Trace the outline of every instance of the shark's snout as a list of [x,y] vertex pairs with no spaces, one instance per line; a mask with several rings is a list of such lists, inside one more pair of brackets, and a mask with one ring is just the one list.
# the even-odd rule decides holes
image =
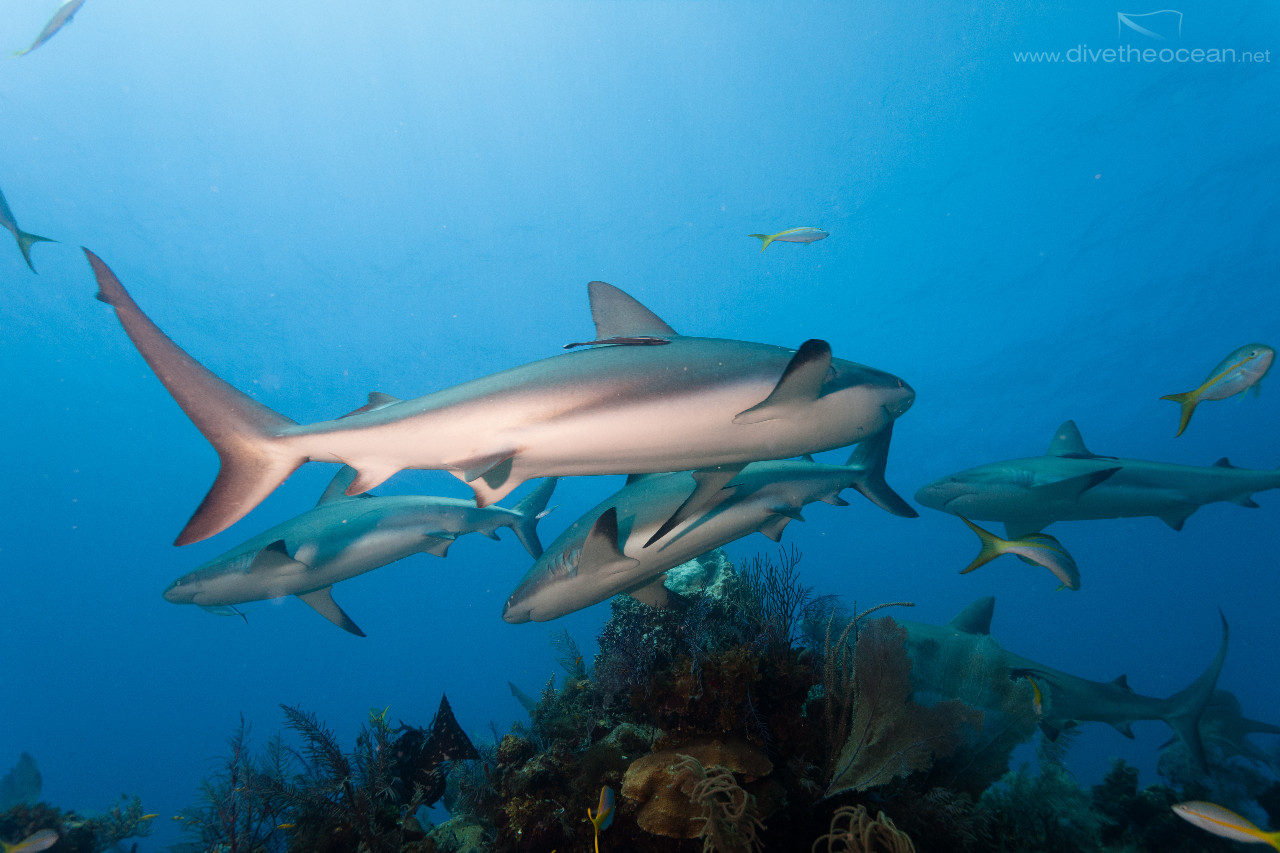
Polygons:
[[884,407],[889,416],[896,419],[910,409],[914,402],[916,396],[913,388],[901,379],[896,379],[897,387],[889,390]]
[[184,585],[181,580],[172,582],[162,593],[164,599],[168,602],[177,604],[190,603],[193,601],[194,590],[188,585]]

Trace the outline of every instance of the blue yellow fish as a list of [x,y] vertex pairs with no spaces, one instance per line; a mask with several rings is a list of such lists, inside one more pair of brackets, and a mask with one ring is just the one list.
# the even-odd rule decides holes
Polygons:
[[763,252],[772,242],[811,243],[826,238],[830,234],[818,228],[807,226],[789,229],[771,235],[759,234],[751,234],[747,236],[762,240],[761,252]]
[[1003,539],[974,524],[967,519],[960,519],[977,534],[981,542],[980,554],[960,573],[968,573],[1004,554],[1010,553],[1019,557],[1025,562],[1049,569],[1061,582],[1063,587],[1073,590],[1080,589],[1080,575],[1074,559],[1056,538],[1048,534],[1036,533],[1009,540]]
[[43,829],[16,843],[12,844],[0,841],[0,849],[5,853],[35,853],[46,850],[51,847],[57,842],[59,837],[57,831],[50,829]]
[[594,816],[589,806],[587,810],[588,820],[592,823],[595,835],[594,839],[595,853],[599,853],[599,835],[601,831],[605,830],[611,825],[615,807],[615,793],[612,788],[606,785],[601,790],[597,807]]
[[1280,832],[1270,832],[1261,829],[1244,817],[1219,805],[1204,801],[1188,801],[1173,805],[1172,810],[1181,818],[1213,834],[1229,839],[1246,843],[1267,844],[1280,851]]
[[1179,403],[1181,407],[1181,418],[1177,436],[1181,435],[1185,430],[1197,405],[1203,400],[1221,400],[1241,393],[1252,387],[1257,394],[1260,381],[1269,369],[1276,353],[1272,347],[1258,343],[1251,343],[1234,350],[1215,367],[1204,382],[1194,390],[1182,393],[1162,396],[1161,400],[1169,400]]

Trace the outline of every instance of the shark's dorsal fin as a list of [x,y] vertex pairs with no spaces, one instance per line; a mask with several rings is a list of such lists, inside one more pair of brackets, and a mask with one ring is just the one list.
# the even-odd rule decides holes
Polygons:
[[1073,420],[1067,420],[1056,431],[1045,454],[1049,456],[1064,456],[1082,458],[1087,458],[1095,455],[1088,450],[1083,441],[1080,431]]
[[636,588],[625,591],[627,595],[652,607],[659,608],[667,608],[670,604],[670,594],[665,585],[666,574],[664,573]]
[[948,623],[948,627],[959,632],[978,635],[987,635],[990,631],[990,625],[994,608],[994,597],[988,596],[976,600],[970,604]]
[[618,544],[618,519],[616,507],[610,507],[596,519],[584,542],[578,560],[578,574],[587,574],[601,571],[626,569],[636,565],[640,562],[627,556],[620,551]]
[[1112,684],[1128,692],[1134,692],[1127,681],[1127,674],[1121,674],[1111,681]]
[[353,634],[362,637],[367,636],[345,613],[332,598],[330,585],[307,593],[298,594],[297,597],[334,624]]
[[655,532],[643,546],[648,547],[668,533],[685,520],[694,516],[711,505],[719,494],[741,471],[746,463],[738,463],[694,471],[690,474],[695,482],[695,488],[676,510]]
[[1215,462],[1212,467],[1216,467],[1232,469],[1236,469],[1238,467],[1233,465],[1227,457],[1222,457]]
[[831,369],[831,350],[828,342],[818,339],[812,339],[804,342],[791,359],[773,390],[764,401],[738,414],[732,421],[736,424],[755,424],[770,420],[795,416],[801,413],[820,396],[821,389]]
[[592,316],[596,326],[597,339],[654,337],[664,338],[678,334],[655,314],[631,296],[615,286],[599,281],[592,281],[587,285]]
[[322,494],[316,505],[321,506],[334,501],[371,497],[366,493],[348,497],[346,490],[357,476],[357,470],[348,465],[344,465],[340,468]]
[[758,528],[759,532],[775,542],[779,542],[786,526],[791,522],[792,518],[787,516],[774,514],[767,517]]

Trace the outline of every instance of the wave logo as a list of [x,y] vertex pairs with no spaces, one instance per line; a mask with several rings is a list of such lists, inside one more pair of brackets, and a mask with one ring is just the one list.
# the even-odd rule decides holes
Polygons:
[[1122,37],[1126,29],[1155,40],[1164,41],[1181,36],[1183,13],[1175,10],[1162,10],[1148,13],[1131,13],[1117,12],[1118,26],[1118,36]]

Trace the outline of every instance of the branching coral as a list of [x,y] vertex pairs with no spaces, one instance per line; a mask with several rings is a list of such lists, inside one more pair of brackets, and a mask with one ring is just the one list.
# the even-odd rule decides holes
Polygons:
[[756,831],[765,827],[759,817],[754,797],[743,789],[736,780],[732,771],[718,764],[706,769],[694,756],[682,755],[677,763],[670,768],[674,778],[669,786],[679,788],[702,813],[695,820],[702,822],[696,837],[703,838],[703,853],[746,853],[763,848]]
[[829,832],[815,840],[811,848],[811,853],[819,853],[820,848],[829,853],[915,853],[915,848],[909,836],[897,828],[891,819],[881,811],[875,819],[871,819],[865,807],[861,804],[854,806],[843,806],[837,809],[832,818]]

